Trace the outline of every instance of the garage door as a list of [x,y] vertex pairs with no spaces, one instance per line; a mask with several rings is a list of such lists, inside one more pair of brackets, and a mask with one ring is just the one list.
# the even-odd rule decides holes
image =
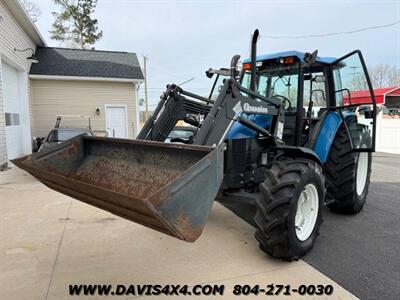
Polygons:
[[10,66],[3,62],[2,63],[2,74],[3,80],[2,85],[4,101],[4,106],[6,125],[5,129],[7,153],[8,159],[12,159],[22,155],[23,153],[23,142],[21,120],[21,108],[19,92],[18,71]]
[[109,137],[122,138],[127,138],[127,115],[126,106],[106,106],[106,123],[108,134]]

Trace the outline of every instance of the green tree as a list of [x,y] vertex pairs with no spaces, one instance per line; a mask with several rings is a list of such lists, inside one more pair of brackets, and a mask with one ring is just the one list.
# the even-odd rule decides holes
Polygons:
[[103,33],[102,31],[98,29],[98,20],[93,17],[94,12],[97,4],[97,0],[54,0],[54,3],[61,6],[61,11],[52,13],[55,18],[55,20],[50,31],[52,39],[65,43],[69,43],[76,47],[83,49],[94,48],[93,45],[102,37]]

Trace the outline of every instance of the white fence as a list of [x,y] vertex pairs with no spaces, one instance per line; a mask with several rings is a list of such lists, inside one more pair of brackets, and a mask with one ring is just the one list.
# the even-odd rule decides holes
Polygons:
[[382,113],[380,113],[377,118],[376,139],[376,151],[383,152],[391,153],[400,154],[400,119],[386,118],[382,117]]

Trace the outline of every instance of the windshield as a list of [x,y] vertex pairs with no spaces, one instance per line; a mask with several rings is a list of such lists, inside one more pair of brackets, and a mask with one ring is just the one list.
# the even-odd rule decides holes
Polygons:
[[91,135],[87,130],[83,129],[60,129],[56,130],[53,130],[49,135],[47,139],[48,142],[60,142],[65,141],[81,134],[87,135]]
[[[262,95],[268,97],[274,97],[286,99],[290,101],[291,107],[296,107],[297,103],[298,83],[298,77],[299,67],[297,63],[289,66],[272,66],[257,70],[257,91]],[[251,78],[250,71],[246,71],[243,76],[241,84],[244,87],[248,89],[250,86],[250,80]]]

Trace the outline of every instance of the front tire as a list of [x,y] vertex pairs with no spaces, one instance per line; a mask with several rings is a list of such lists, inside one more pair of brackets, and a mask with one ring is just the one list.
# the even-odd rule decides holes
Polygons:
[[316,238],[319,234],[319,229],[322,222],[322,208],[324,201],[325,193],[324,176],[321,167],[316,162],[305,159],[292,159],[286,158],[282,160],[274,162],[271,168],[267,170],[267,178],[260,186],[260,195],[256,203],[257,209],[254,221],[257,230],[255,236],[259,243],[261,249],[265,252],[274,257],[289,261],[304,256],[313,246]]
[[[366,201],[370,180],[371,167],[372,157],[371,152],[353,152],[348,134],[345,126],[343,124],[339,129],[334,140],[325,168],[326,172],[327,188],[327,193],[328,207],[334,211],[339,213],[350,214],[355,214],[361,211]],[[364,140],[370,139],[369,135],[365,134],[363,136]]]

